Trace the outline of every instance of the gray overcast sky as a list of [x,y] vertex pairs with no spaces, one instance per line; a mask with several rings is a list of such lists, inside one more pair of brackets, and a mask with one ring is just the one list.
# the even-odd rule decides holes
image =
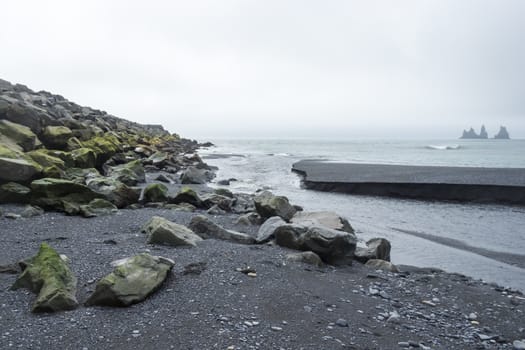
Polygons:
[[514,137],[525,137],[525,0],[354,1],[346,0],[317,1],[295,0],[124,1],[18,0],[3,2],[0,17],[0,78],[60,94],[77,103],[105,110],[112,114],[142,123],[161,123],[171,131],[193,138],[254,136],[265,137],[458,137],[463,128],[485,124],[490,134],[494,134],[502,123]]

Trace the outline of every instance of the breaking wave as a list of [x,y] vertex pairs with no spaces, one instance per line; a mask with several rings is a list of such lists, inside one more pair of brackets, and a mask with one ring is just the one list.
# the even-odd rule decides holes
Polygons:
[[461,149],[461,146],[459,145],[427,145],[426,147],[427,149],[438,150],[456,150]]

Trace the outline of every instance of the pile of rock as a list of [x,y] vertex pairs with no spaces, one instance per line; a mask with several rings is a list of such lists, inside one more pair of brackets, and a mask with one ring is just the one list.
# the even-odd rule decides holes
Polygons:
[[[88,107],[82,107],[59,96],[44,92],[35,92],[24,86],[0,80],[0,202],[30,203],[46,209],[63,211],[71,215],[81,214],[89,217],[113,211],[117,208],[127,207],[138,202],[141,194],[139,184],[145,182],[145,171],[163,171],[174,174],[178,172],[182,183],[204,183],[214,175],[194,152],[199,145],[194,141],[183,139],[164,130],[162,126],[137,124]],[[164,200],[157,193],[147,193],[146,200]]]

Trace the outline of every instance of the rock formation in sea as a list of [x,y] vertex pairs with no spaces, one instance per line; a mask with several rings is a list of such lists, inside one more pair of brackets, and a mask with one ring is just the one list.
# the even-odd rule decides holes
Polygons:
[[486,139],[488,138],[488,134],[484,125],[482,125],[480,132],[480,134],[477,134],[475,130],[471,127],[468,131],[466,130],[464,130],[462,136],[461,135],[460,139]]
[[494,139],[510,139],[510,136],[505,126],[501,126],[499,131],[494,137]]

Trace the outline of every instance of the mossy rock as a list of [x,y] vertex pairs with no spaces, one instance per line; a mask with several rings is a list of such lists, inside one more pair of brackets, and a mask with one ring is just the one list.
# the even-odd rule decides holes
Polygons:
[[87,218],[108,215],[110,215],[118,211],[118,209],[115,205],[108,201],[100,198],[92,200],[89,204],[80,206],[80,214]]
[[97,159],[97,165],[101,165],[106,161],[112,156],[121,150],[121,143],[118,138],[111,134],[107,133],[102,136],[97,136],[83,142],[84,147],[92,149],[96,153]]
[[168,189],[165,185],[158,183],[152,183],[154,184],[149,184],[144,190],[143,194],[143,198],[144,202],[166,202],[168,199]]
[[136,185],[140,182],[145,182],[146,178],[145,175],[145,171],[140,160],[135,160],[130,162],[113,167],[110,168],[107,175],[112,177],[122,182],[127,185],[132,186]]
[[14,143],[22,148],[26,152],[34,149],[42,145],[40,141],[36,135],[26,126],[22,125],[6,120],[0,120],[0,134],[7,138],[11,139]]
[[87,183],[88,187],[108,200],[119,208],[126,207],[139,201],[141,190],[139,187],[131,187],[113,178],[99,176],[101,177],[95,177],[88,179]]
[[98,281],[94,292],[87,300],[86,305],[117,306],[128,306],[142,301],[158,289],[166,278],[174,264],[171,260],[164,258],[143,253],[134,257],[117,261],[113,272]]
[[43,172],[43,176],[49,178],[54,178],[61,179],[65,178],[65,171],[62,169],[54,165],[49,167],[44,168]]
[[94,168],[96,165],[96,161],[97,157],[95,152],[91,149],[85,147],[83,148],[76,149],[70,152],[72,158],[74,162],[74,166],[78,168]]
[[81,184],[85,184],[87,178],[96,178],[101,177],[100,173],[99,172],[96,168],[81,168],[74,167],[66,169],[64,178]]
[[[102,195],[95,192],[86,186],[69,180],[50,178],[45,178],[36,180],[31,183],[32,195],[32,203],[41,206],[41,207],[64,211],[67,213],[74,214],[78,213],[80,205],[90,203],[93,199],[103,197]],[[67,209],[72,206],[76,208],[73,212]]]
[[224,188],[218,188],[214,190],[215,194],[222,196],[228,197],[233,199],[234,197],[233,193],[229,190]]
[[68,151],[72,151],[78,149],[83,148],[83,144],[82,143],[79,139],[75,137],[70,137],[72,138],[69,138],[66,144],[66,148]]
[[0,157],[3,158],[8,158],[15,159],[20,158],[24,155],[23,154],[20,150],[15,148],[11,145],[4,143],[0,142]]
[[26,153],[26,156],[30,157],[33,161],[37,163],[44,168],[50,167],[54,166],[60,169],[65,169],[65,164],[63,160],[57,157],[52,156],[43,150],[35,150]]
[[31,189],[27,187],[17,183],[13,182],[9,182],[0,186],[0,203],[29,203],[31,196]]
[[35,178],[39,177],[42,172],[43,168],[38,164],[31,160],[21,158],[17,159],[11,158],[6,158],[0,157],[0,182],[7,182],[11,181],[22,182],[27,182]]
[[37,298],[32,307],[32,312],[51,312],[67,310],[71,310],[77,307],[78,303],[75,297],[77,281],[67,264],[62,259],[58,253],[46,243],[42,243],[37,255],[21,264],[24,269],[22,273],[10,289],[15,290],[21,288],[26,288],[33,292],[38,294]]
[[41,137],[43,142],[48,148],[65,149],[68,141],[73,135],[72,130],[64,126],[48,126],[42,131]]
[[178,193],[177,195],[169,200],[170,203],[175,204],[188,203],[198,208],[202,208],[205,207],[205,206],[202,200],[194,190],[188,187],[183,187]]
[[75,166],[75,163],[73,158],[70,152],[67,152],[58,150],[40,149],[39,152],[41,152],[53,157],[61,159],[64,163],[65,169],[70,168]]

